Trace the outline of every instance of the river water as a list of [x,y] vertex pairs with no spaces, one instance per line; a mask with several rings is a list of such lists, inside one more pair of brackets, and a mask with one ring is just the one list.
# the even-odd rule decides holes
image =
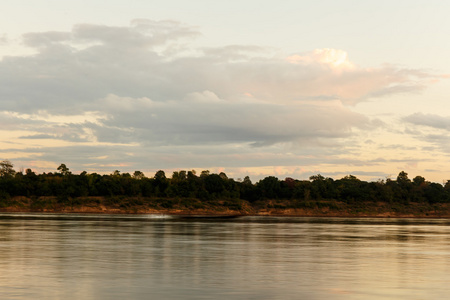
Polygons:
[[416,219],[277,218],[269,217],[245,217],[233,219],[203,218],[189,218],[148,215],[83,215],[35,214],[0,214],[0,299],[281,299],[448,299],[450,292],[450,220]]

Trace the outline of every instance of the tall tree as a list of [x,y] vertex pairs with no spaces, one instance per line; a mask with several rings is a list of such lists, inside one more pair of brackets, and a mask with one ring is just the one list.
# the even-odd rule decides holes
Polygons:
[[145,176],[143,172],[139,171],[135,171],[133,174],[133,178],[140,180],[144,178]]
[[9,177],[14,176],[15,172],[16,173],[14,169],[13,170],[13,165],[9,160],[5,160],[0,162],[0,176],[3,177]]
[[63,176],[67,176],[68,175],[72,173],[70,172],[68,167],[64,164],[61,164],[57,169]]

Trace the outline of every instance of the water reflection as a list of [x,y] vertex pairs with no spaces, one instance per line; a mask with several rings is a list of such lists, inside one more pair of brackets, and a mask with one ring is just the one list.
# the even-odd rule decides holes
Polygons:
[[234,219],[182,218],[166,216],[140,216],[0,214],[0,294],[2,299],[146,299],[150,298],[173,299],[413,299],[445,298],[450,290],[447,286],[450,249],[449,221],[425,219],[370,219],[276,218],[247,217]]

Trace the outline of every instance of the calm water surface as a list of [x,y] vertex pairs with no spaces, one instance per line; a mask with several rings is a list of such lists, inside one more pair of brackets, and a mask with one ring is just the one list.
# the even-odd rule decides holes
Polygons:
[[245,217],[234,219],[187,218],[145,215],[134,216],[76,215],[0,214],[0,299],[309,299],[448,299],[450,292],[450,220],[410,219],[350,219]]

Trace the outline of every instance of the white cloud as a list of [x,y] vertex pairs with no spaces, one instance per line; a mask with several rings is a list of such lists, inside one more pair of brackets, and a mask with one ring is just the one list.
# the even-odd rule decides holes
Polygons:
[[350,70],[355,68],[355,65],[348,60],[348,55],[344,50],[331,49],[325,48],[327,49],[317,49],[305,55],[293,55],[286,58],[287,61],[294,64],[304,64],[302,65],[317,64],[327,65],[335,70],[350,69]]

